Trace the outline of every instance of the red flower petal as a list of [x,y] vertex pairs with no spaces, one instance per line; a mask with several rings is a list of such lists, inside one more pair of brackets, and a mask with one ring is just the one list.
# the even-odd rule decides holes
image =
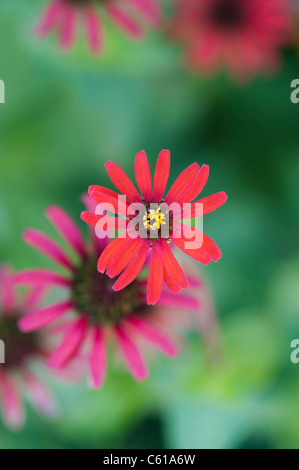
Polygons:
[[161,239],[160,241],[162,258],[165,270],[168,274],[174,281],[177,284],[183,288],[187,288],[189,285],[180,265],[179,264],[171,251],[167,242],[165,239]]
[[[80,215],[81,219],[89,225],[97,229],[95,232],[97,235],[101,229],[103,231],[103,235],[107,233],[107,232],[110,227],[117,231],[122,230],[126,230],[129,220],[112,216],[105,215],[98,215],[88,212],[83,211]],[[102,240],[107,237],[103,237]]]
[[150,246],[149,240],[144,240],[142,245],[135,257],[129,265],[123,272],[113,286],[114,291],[118,291],[124,288],[132,282],[133,282],[140,272],[144,265]]
[[210,255],[215,262],[217,262],[222,256],[221,250],[220,249],[216,243],[209,237],[205,234],[203,234],[203,247]]
[[172,293],[176,294],[180,293],[181,289],[179,285],[175,283],[171,276],[170,276],[166,270],[164,270],[164,280],[168,288]]
[[135,175],[138,186],[140,191],[143,196],[144,200],[149,203],[153,201],[152,179],[148,161],[147,157],[144,151],[140,151],[136,156],[135,161]]
[[109,161],[104,165],[111,180],[117,188],[124,196],[131,201],[140,203],[142,202],[141,198],[132,182],[123,169],[116,164],[110,161]]
[[92,199],[98,204],[101,205],[104,210],[107,210],[112,212],[121,216],[126,216],[127,214],[127,207],[129,206],[129,202],[123,197],[119,195],[116,195],[120,197],[114,197],[107,194],[102,193],[98,192],[92,192],[91,195]]
[[93,192],[97,192],[101,193],[106,194],[117,199],[120,194],[108,188],[98,185],[90,185],[88,189],[88,193],[90,196]]
[[180,174],[171,187],[165,199],[166,204],[170,205],[179,199],[187,189],[189,185],[191,185],[199,170],[199,165],[196,163],[194,163],[188,167]]
[[[204,233],[197,229],[189,226],[183,223],[181,225],[183,229],[186,227],[191,235],[192,234],[196,234],[200,237],[202,237],[202,248],[210,255],[212,259],[216,262],[221,258],[222,254],[220,249],[215,242]],[[188,240],[192,242],[192,239],[191,238]]]
[[164,277],[164,270],[161,253],[160,242],[154,242],[152,250],[147,288],[147,302],[150,306],[156,304],[159,299],[163,285]]
[[24,241],[51,259],[58,264],[69,270],[73,270],[73,265],[67,256],[59,246],[43,233],[34,229],[30,229],[25,231],[23,237]]
[[125,238],[117,238],[110,243],[104,250],[101,255],[98,261],[98,271],[102,273],[106,270],[108,266],[112,261],[115,257],[119,257],[121,255],[128,244],[128,242],[132,241],[133,240],[127,237]]
[[154,202],[160,203],[163,197],[165,191],[169,176],[170,166],[170,152],[167,150],[162,150],[159,155],[156,166],[155,170],[154,179]]
[[93,227],[96,227],[97,224],[102,217],[105,217],[102,215],[97,215],[93,213],[85,211],[83,211],[80,216],[81,219],[89,225]]
[[[103,250],[107,245],[107,238],[101,238],[101,239],[97,237],[94,229],[90,225],[89,230],[89,235],[92,242],[94,248],[96,252],[101,253]],[[82,200],[89,214],[90,213],[95,213],[96,209],[97,209],[97,205],[87,193],[82,196]],[[87,224],[90,221],[86,221]]]
[[203,264],[207,265],[211,262],[211,257],[203,247],[202,247],[198,249],[191,249],[185,248],[185,244],[191,242],[190,238],[186,238],[182,233],[181,238],[175,238],[171,236],[172,241],[176,244],[176,246],[189,256]]
[[208,179],[209,173],[209,166],[207,165],[202,165],[198,173],[191,184],[188,187],[182,195],[178,201],[181,204],[185,204],[190,202],[194,200],[200,193],[203,189]]
[[128,265],[132,260],[136,254],[143,243],[143,239],[139,238],[134,239],[129,239],[127,244],[120,256],[114,258],[114,259],[110,264],[107,271],[107,275],[112,278],[120,274]]
[[[202,215],[205,215],[214,211],[220,207],[226,202],[228,197],[227,196],[225,192],[220,192],[201,199],[191,204],[191,218],[195,218]],[[198,207],[197,204],[203,204],[203,209],[202,207],[203,212],[201,212],[201,208]]]

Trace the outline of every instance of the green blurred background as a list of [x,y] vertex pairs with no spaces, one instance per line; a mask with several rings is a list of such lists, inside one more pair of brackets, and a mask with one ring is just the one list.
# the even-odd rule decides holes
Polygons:
[[111,368],[103,390],[90,391],[84,386],[52,384],[61,406],[61,416],[55,421],[48,423],[28,408],[28,418],[24,429],[18,433],[9,432],[0,422],[0,448],[256,448],[299,447],[299,366],[290,362],[290,340],[299,337],[299,209],[299,107],[290,102],[290,83],[298,74],[298,58],[294,51],[286,51],[283,70],[274,77],[257,79],[243,86],[232,83],[223,75],[208,79],[190,75],[183,67],[179,47],[167,42],[162,33],[152,31],[145,42],[133,43],[113,28],[108,28],[107,50],[99,60],[88,56],[83,39],[69,55],[58,52],[55,38],[40,42],[32,33],[35,23],[45,2],[11,0],[0,5],[0,78],[6,82],[6,104],[0,106],[0,262],[12,262],[16,269],[52,265],[21,241],[21,232],[28,227],[40,228],[52,234],[43,212],[47,205],[59,204],[72,214],[84,232],[86,228],[79,218],[82,208],[80,196],[90,184],[109,184],[104,167],[106,160],[112,160],[123,166],[133,178],[133,158],[138,150],[145,149],[153,167],[160,149],[169,147],[172,157],[171,180],[191,162],[210,164],[210,178],[203,195],[225,190],[229,197],[228,203],[216,212],[205,217],[204,229],[222,248],[223,259],[201,270],[210,282],[218,312],[226,357],[223,363],[213,367],[206,362],[201,339],[196,334],[191,335],[179,358],[173,361],[160,357],[151,364],[151,377],[145,384],[136,384],[125,371],[121,374]]

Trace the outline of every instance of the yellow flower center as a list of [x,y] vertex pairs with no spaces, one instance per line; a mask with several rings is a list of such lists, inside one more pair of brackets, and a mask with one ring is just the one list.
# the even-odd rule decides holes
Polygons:
[[166,225],[165,219],[165,215],[161,210],[159,206],[156,210],[150,209],[149,208],[147,212],[143,217],[143,222],[144,226],[147,230],[151,230],[155,231],[160,229],[162,225]]

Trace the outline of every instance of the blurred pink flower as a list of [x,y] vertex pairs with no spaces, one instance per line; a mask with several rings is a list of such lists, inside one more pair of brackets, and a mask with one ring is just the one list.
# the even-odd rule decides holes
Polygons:
[[[131,374],[138,382],[146,379],[148,375],[147,367],[138,344],[147,342],[170,357],[177,355],[177,347],[171,335],[175,335],[177,325],[172,325],[171,320],[167,323],[167,335],[165,331],[165,319],[163,315],[165,310],[178,310],[183,317],[199,312],[200,304],[197,293],[191,290],[201,284],[195,275],[188,277],[191,292],[184,295],[176,296],[163,290],[158,307],[149,307],[146,303],[146,281],[140,278],[119,293],[112,290],[113,282],[110,277],[97,271],[97,260],[108,244],[107,238],[99,240],[91,229],[91,241],[85,242],[79,230],[70,217],[60,207],[51,207],[46,211],[47,217],[77,255],[77,260],[73,261],[61,247],[41,232],[32,229],[25,231],[24,240],[50,258],[65,270],[66,274],[42,269],[22,271],[17,276],[17,282],[23,285],[35,286],[58,287],[66,289],[67,299],[34,311],[20,320],[19,325],[23,332],[35,331],[61,318],[63,322],[55,326],[63,335],[62,342],[50,357],[49,366],[58,369],[64,368],[72,359],[84,356],[86,345],[89,367],[89,383],[92,388],[100,387],[105,380],[107,364],[107,347],[110,342],[116,343]],[[95,204],[87,196],[85,200],[88,209],[91,213],[95,211]],[[66,314],[70,312],[70,319]]]
[[226,66],[233,77],[239,79],[248,79],[260,71],[270,72],[278,67],[280,63],[279,49],[291,40],[292,20],[292,5],[290,0],[176,0],[176,13],[172,21],[171,32],[172,36],[185,44],[187,62],[191,69],[200,72],[213,73]]
[[38,35],[45,36],[53,30],[58,30],[60,38],[60,47],[67,50],[73,46],[77,35],[77,27],[80,22],[84,25],[89,49],[92,53],[100,53],[104,45],[104,28],[102,18],[102,14],[98,14],[97,5],[101,5],[104,14],[122,31],[133,38],[138,39],[143,36],[143,29],[141,25],[144,20],[152,26],[158,25],[160,21],[160,6],[157,0],[51,0],[48,6],[43,14],[37,29]]
[[27,335],[22,334],[18,328],[18,321],[21,316],[30,310],[37,307],[43,293],[43,289],[39,287],[30,290],[24,298],[20,296],[16,296],[15,287],[14,276],[9,267],[0,267],[0,292],[1,296],[0,305],[0,338],[3,342],[5,354],[5,363],[0,365],[0,402],[2,406],[2,412],[4,420],[9,427],[15,429],[19,428],[23,424],[25,415],[22,395],[24,390],[32,404],[40,413],[47,415],[52,415],[56,409],[53,399],[44,385],[32,370],[32,365],[43,360],[47,355],[45,348],[45,338],[39,333],[34,332]]

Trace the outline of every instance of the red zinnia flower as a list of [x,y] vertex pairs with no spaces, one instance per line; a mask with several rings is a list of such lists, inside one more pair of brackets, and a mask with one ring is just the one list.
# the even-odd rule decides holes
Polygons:
[[238,78],[248,78],[260,71],[270,71],[279,64],[279,48],[290,40],[292,25],[292,9],[290,0],[177,0],[177,11],[172,26],[172,33],[175,38],[184,42],[187,50],[187,61],[192,69],[200,71],[215,72],[224,65],[228,68],[232,75]]
[[1,356],[4,352],[4,363],[0,365],[0,401],[2,405],[3,417],[8,426],[12,428],[18,428],[23,424],[25,412],[21,392],[24,388],[30,400],[35,408],[43,414],[49,415],[55,413],[55,406],[53,400],[48,391],[40,380],[31,369],[32,364],[42,360],[47,353],[44,346],[44,339],[40,334],[35,332],[27,335],[22,334],[18,328],[18,322],[21,316],[31,309],[36,308],[43,290],[39,287],[31,291],[22,299],[17,299],[15,292],[15,285],[12,272],[8,267],[0,267],[0,291],[1,295],[0,310],[0,324]]
[[[192,229],[181,221],[187,218],[193,219],[199,215],[204,215],[213,211],[226,202],[227,198],[225,193],[221,192],[194,202],[188,208],[189,217],[184,217],[184,208],[196,198],[205,186],[209,172],[209,168],[206,164],[200,168],[198,164],[194,163],[184,170],[175,181],[164,199],[163,198],[168,179],[170,167],[170,152],[164,149],[160,154],[157,163],[154,178],[153,185],[148,161],[144,150],[138,153],[135,160],[135,175],[142,197],[124,171],[115,163],[107,162],[105,166],[109,176],[114,184],[121,193],[126,196],[127,200],[119,201],[119,194],[101,186],[91,186],[88,191],[93,200],[103,207],[108,204],[111,211],[121,216],[127,215],[127,219],[117,219],[119,224],[125,225],[128,229],[125,234],[117,238],[107,246],[99,258],[98,267],[99,272],[103,273],[107,270],[108,276],[113,277],[120,275],[113,287],[114,291],[119,291],[130,284],[137,276],[143,267],[149,253],[151,257],[147,289],[147,304],[155,304],[159,299],[164,282],[173,293],[178,293],[180,289],[188,287],[188,282],[169,245],[172,242],[185,253],[203,264],[209,264],[211,260],[218,261],[222,253],[214,241],[197,229]],[[129,226],[133,216],[128,216],[127,208],[131,205],[128,201],[142,207],[143,213],[142,219],[145,229],[145,236],[131,237]],[[103,227],[102,219],[106,221],[106,216],[83,212],[80,217],[90,225]],[[189,248],[189,241],[198,237],[202,239],[201,246]],[[163,231],[167,215],[169,219],[168,234],[164,236]],[[197,211],[199,205],[202,210],[201,214]],[[154,204],[155,210],[151,208]]]
[[75,41],[77,20],[81,20],[85,26],[88,44],[91,52],[98,53],[102,51],[104,40],[104,31],[101,16],[98,14],[96,6],[100,5],[108,17],[117,27],[130,36],[134,38],[140,38],[144,34],[138,20],[143,18],[149,23],[154,26],[158,24],[160,20],[160,9],[157,0],[52,0],[44,13],[42,18],[38,27],[38,33],[43,36],[55,29],[59,29],[60,39],[60,46],[65,49],[72,47]]
[[[184,310],[182,314],[199,310],[199,302],[195,294],[176,296],[167,292],[162,292],[159,308],[146,305],[145,283],[141,278],[119,293],[112,290],[112,282],[109,276],[97,272],[97,260],[107,246],[107,239],[101,240],[94,236],[94,230],[91,231],[92,239],[90,243],[85,242],[75,224],[63,210],[57,207],[50,207],[46,213],[48,218],[78,257],[75,261],[69,257],[58,244],[39,231],[31,229],[26,231],[24,235],[25,241],[49,257],[67,272],[63,274],[43,269],[23,271],[17,275],[17,282],[23,285],[36,286],[55,286],[65,289],[67,298],[65,300],[32,312],[20,320],[19,326],[23,332],[34,331],[64,317],[62,325],[58,325],[58,329],[64,333],[62,342],[52,355],[49,362],[50,366],[58,369],[62,368],[78,355],[82,357],[85,344],[88,350],[89,374],[89,382],[92,387],[100,387],[105,379],[107,362],[107,342],[114,341],[118,344],[128,368],[136,380],[143,380],[148,376],[147,368],[138,346],[140,338],[150,343],[168,356],[176,356],[177,348],[174,342],[163,330],[165,308]],[[199,287],[199,281],[193,276],[189,276],[190,287]],[[95,204],[87,197],[86,203],[90,211],[95,211]],[[175,329],[169,321],[168,328],[169,333]],[[65,317],[69,311],[70,318]]]

